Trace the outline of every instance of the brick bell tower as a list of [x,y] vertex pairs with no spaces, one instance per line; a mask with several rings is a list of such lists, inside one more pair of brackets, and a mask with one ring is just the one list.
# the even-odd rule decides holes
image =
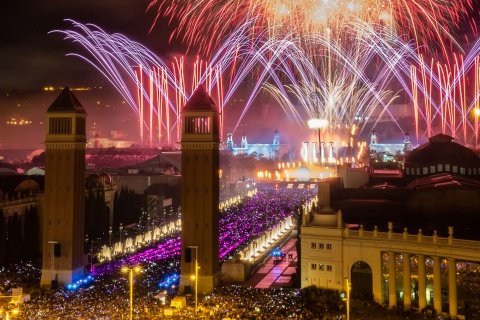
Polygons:
[[[182,113],[182,137],[181,141],[182,155],[182,191],[181,196],[182,218],[182,229],[181,233],[182,245],[180,285],[180,291],[186,293],[195,292],[195,283],[197,287],[197,293],[204,294],[211,293],[219,284],[220,277],[219,256],[219,147],[220,143],[219,132],[219,110],[203,86],[199,86],[183,108]],[[195,274],[195,261],[199,267],[197,281],[191,279]]]
[[42,222],[43,232],[42,242],[43,252],[41,286],[61,287],[77,280],[83,276],[86,259],[84,252],[84,220],[85,186],[86,122],[86,111],[67,86],[47,110],[47,128],[45,144],[45,182],[44,209]]

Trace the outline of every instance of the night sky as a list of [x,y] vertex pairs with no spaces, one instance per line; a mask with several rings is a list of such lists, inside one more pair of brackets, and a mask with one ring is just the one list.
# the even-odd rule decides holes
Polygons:
[[75,86],[82,86],[93,85],[90,81],[95,78],[99,81],[103,81],[91,67],[77,58],[64,56],[68,53],[79,51],[79,47],[63,39],[60,34],[47,34],[53,29],[70,29],[73,25],[63,20],[67,18],[83,23],[92,23],[102,28],[109,33],[121,33],[133,40],[140,42],[158,54],[170,50],[173,46],[169,46],[165,35],[169,33],[165,25],[156,27],[150,35],[149,31],[156,11],[146,12],[150,0],[74,0],[70,1],[58,0],[41,1],[37,0],[26,1],[3,1],[0,13],[1,34],[0,55],[0,91],[18,90],[37,90],[47,85],[62,86],[66,85]]

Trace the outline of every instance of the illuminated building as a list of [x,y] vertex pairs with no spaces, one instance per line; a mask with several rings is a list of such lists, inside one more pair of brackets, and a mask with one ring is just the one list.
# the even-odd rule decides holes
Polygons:
[[[187,292],[193,288],[195,282],[199,292],[209,293],[220,284],[219,247],[219,147],[220,143],[219,132],[219,110],[205,90],[203,86],[199,86],[193,94],[182,110],[182,166],[182,187],[181,196],[182,218],[182,228],[181,232],[182,244],[180,291]],[[196,273],[195,264],[198,260],[198,279],[191,281],[191,276]],[[191,247],[196,247],[191,256],[187,255]]]
[[47,110],[47,131],[45,143],[46,151],[44,208],[42,225],[43,229],[43,236],[42,243],[43,251],[41,285],[54,287],[74,282],[83,276],[86,262],[84,252],[85,178],[86,121],[86,111],[67,86]]

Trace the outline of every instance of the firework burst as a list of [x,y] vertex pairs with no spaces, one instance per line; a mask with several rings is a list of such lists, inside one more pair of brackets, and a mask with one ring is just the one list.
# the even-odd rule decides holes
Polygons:
[[420,0],[414,1],[406,0],[247,0],[153,0],[147,10],[157,9],[157,15],[152,27],[153,28],[158,19],[165,18],[179,23],[171,37],[178,37],[191,46],[197,45],[210,53],[230,33],[245,22],[254,19],[250,32],[253,37],[267,29],[271,37],[292,34],[299,38],[313,34],[329,33],[331,37],[337,40],[344,39],[346,27],[349,23],[361,21],[370,25],[381,25],[387,27],[398,35],[408,38],[414,38],[417,43],[440,43],[441,49],[446,50],[446,39],[456,43],[450,33],[451,29],[459,25],[472,8],[472,0]]

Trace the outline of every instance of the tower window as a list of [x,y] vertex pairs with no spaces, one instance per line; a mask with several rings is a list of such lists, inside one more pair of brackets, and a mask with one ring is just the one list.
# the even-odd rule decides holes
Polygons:
[[49,134],[71,134],[72,132],[72,118],[66,117],[58,117],[54,118],[50,118],[49,121]]
[[185,133],[209,133],[211,132],[210,123],[210,119],[209,117],[189,116],[185,118]]

